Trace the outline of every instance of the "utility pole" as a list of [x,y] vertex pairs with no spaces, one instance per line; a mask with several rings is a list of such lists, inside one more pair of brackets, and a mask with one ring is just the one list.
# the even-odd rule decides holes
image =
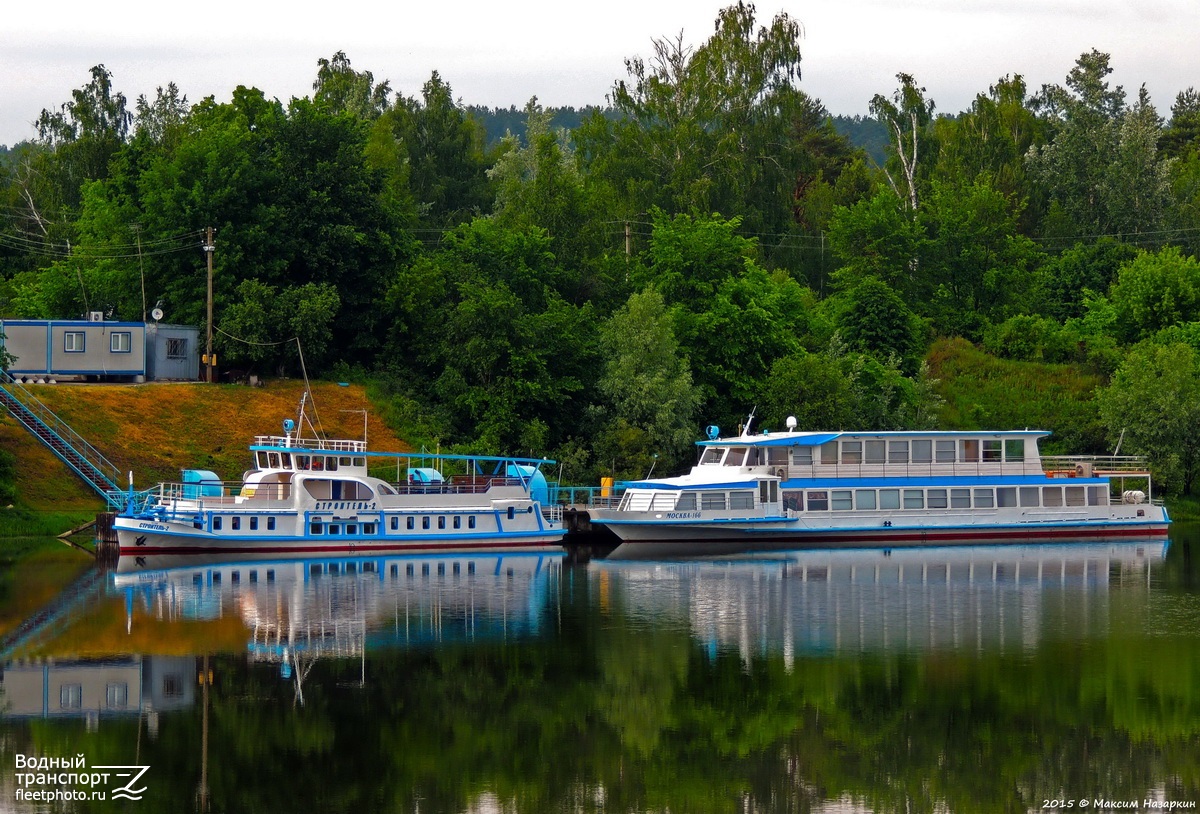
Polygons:
[[207,347],[204,360],[207,366],[207,374],[206,379],[208,383],[212,383],[214,378],[215,360],[212,347],[213,331],[213,253],[215,249],[214,238],[214,231],[212,227],[207,227],[205,243],[203,249],[207,257]]

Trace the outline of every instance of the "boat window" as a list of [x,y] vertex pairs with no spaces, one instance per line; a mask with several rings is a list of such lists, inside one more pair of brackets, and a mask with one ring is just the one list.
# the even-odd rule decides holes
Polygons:
[[267,453],[260,450],[257,454],[257,464],[258,468],[263,469],[268,468],[268,460]]
[[898,489],[881,489],[879,492],[879,505],[880,509],[890,510],[899,509],[900,505],[900,494]]
[[726,466],[741,466],[745,456],[746,448],[741,447],[730,448],[724,462]]
[[251,516],[249,519],[249,530],[253,531],[257,531],[259,526],[259,518],[256,516]]
[[724,447],[706,447],[699,463],[703,464],[719,464],[726,450]]
[[1108,505],[1107,487],[1099,486],[1088,486],[1088,504],[1094,506]]
[[950,508],[961,509],[967,509],[971,508],[971,493],[970,489],[962,488],[950,489]]
[[915,463],[928,463],[932,461],[932,441],[928,439],[917,439],[912,441],[911,452],[912,450],[912,461]]
[[905,489],[903,492],[903,501],[905,509],[920,509],[924,508],[924,494],[923,490],[917,489]]
[[846,464],[860,464],[862,461],[862,441],[843,441],[841,444],[841,463]]
[[955,460],[955,442],[951,439],[940,439],[935,441],[935,460],[939,463],[953,463]]
[[834,464],[837,462],[838,442],[834,440],[821,445],[820,450],[820,462],[823,464]]
[[473,515],[468,517],[468,528],[473,530],[476,526],[476,517]]
[[291,469],[291,453],[281,453],[281,460],[282,468],[287,469]]
[[351,466],[353,465],[351,456],[341,456],[338,460],[340,466]]
[[701,508],[705,510],[724,510],[726,507],[726,494],[723,492],[703,492],[701,495]]
[[422,529],[426,530],[430,529],[431,525],[430,517],[426,516],[422,518]]
[[296,455],[296,468],[299,470],[309,470],[311,465],[311,458],[307,455]]
[[386,484],[378,484],[377,488],[380,494],[385,495],[397,495],[396,491]]
[[222,518],[219,516],[214,516],[212,520],[212,527],[214,531],[221,530],[222,526]]
[[855,490],[855,507],[860,510],[872,510],[876,509],[876,492],[873,490]]
[[358,532],[358,528],[357,524],[346,524],[346,535],[356,535]]
[[272,531],[276,530],[276,518],[273,516],[269,516],[267,519],[267,530]]
[[310,522],[310,527],[309,531],[310,535],[319,535],[323,533],[323,527],[320,520],[314,520]]
[[813,451],[811,446],[794,446],[792,449],[792,461],[793,465],[802,466],[811,466],[813,463]]
[[681,511],[690,511],[696,509],[696,492],[682,492],[679,496],[674,509]]
[[744,462],[746,466],[757,466],[763,463],[762,457],[758,447],[749,447],[746,458]]
[[823,490],[818,491],[809,491],[807,496],[808,502],[808,511],[826,511],[829,507],[828,492]]
[[415,518],[411,516],[406,518],[406,527],[409,531],[415,529]]
[[240,522],[241,518],[237,516],[231,517],[231,525],[230,523],[231,530],[240,530]]
[[888,443],[888,459],[889,463],[907,463],[909,459],[909,444],[907,440],[890,440]]
[[452,525],[454,529],[461,529],[461,517],[457,515],[453,517],[453,521]]
[[280,457],[278,452],[270,452],[268,455],[268,464],[269,468],[276,469],[280,468]]
[[444,530],[446,527],[446,520],[445,516],[438,516],[438,528]]
[[1065,502],[1066,506],[1071,507],[1086,506],[1086,498],[1085,487],[1079,486],[1067,486],[1065,494]]
[[1014,507],[1017,505],[1016,494],[1016,489],[1013,487],[1001,487],[996,490],[997,494],[997,507]]
[[975,439],[961,439],[959,448],[960,452],[959,457],[959,461],[971,463],[979,461],[979,441]]
[[771,465],[786,465],[788,462],[787,448],[780,446],[767,447],[767,463]]
[[335,457],[324,457],[325,467],[326,471],[336,471],[338,468],[338,459]]
[[881,439],[877,440],[869,440],[865,442],[865,461],[869,464],[881,464],[886,463],[886,442]]
[[983,459],[986,462],[1002,461],[1002,441],[989,439],[983,441],[982,447]]
[[783,491],[783,505],[785,509],[796,511],[803,511],[803,491]]
[[364,457],[355,457],[353,460],[353,465],[357,467],[365,467],[366,463]]
[[933,509],[942,509],[948,507],[948,495],[946,489],[929,489],[927,495],[928,508]]
[[328,527],[328,534],[333,535],[341,535],[341,528],[340,524],[330,524]]
[[1019,491],[1019,501],[1021,507],[1035,507],[1039,506],[1039,491],[1037,487],[1021,487]]
[[1057,507],[1063,505],[1062,488],[1057,486],[1052,487],[1043,487],[1042,504],[1047,507]]
[[752,509],[754,505],[754,491],[740,491],[734,491],[729,493],[729,509]]
[[1006,439],[1004,442],[1004,452],[1006,461],[1015,462],[1021,462],[1025,460],[1025,438],[1017,438],[1015,439]]
[[392,516],[389,521],[390,529],[394,531],[399,530],[399,516]]
[[979,489],[973,489],[974,495],[974,502],[975,508],[994,508],[994,495],[993,490],[989,488]]
[[507,512],[507,519],[511,520],[515,519],[515,507],[509,505]]
[[835,511],[847,511],[852,510],[853,506],[852,496],[853,494],[851,490],[833,490],[831,493],[831,509]]

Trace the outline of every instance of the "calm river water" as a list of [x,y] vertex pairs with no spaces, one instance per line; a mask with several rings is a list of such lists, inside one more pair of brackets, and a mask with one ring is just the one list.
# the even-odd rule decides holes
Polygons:
[[557,557],[372,558],[196,565],[150,560],[85,573],[9,638],[0,701],[0,811],[261,812],[1004,812],[1197,806],[1200,788],[1200,529],[1178,526],[1171,543],[816,552],[723,562],[566,564]]

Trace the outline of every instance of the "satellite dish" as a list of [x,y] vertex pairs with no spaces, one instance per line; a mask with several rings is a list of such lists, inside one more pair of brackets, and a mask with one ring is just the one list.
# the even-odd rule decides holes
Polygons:
[[161,308],[155,307],[151,312],[151,316],[156,322],[161,320],[165,314]]

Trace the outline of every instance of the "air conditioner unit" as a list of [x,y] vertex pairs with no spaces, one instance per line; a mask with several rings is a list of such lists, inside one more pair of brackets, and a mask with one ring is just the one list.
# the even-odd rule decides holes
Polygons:
[[88,322],[104,322],[104,311],[90,311],[88,317]]
[[1089,478],[1094,477],[1094,464],[1091,462],[1081,462],[1076,464],[1076,477]]

